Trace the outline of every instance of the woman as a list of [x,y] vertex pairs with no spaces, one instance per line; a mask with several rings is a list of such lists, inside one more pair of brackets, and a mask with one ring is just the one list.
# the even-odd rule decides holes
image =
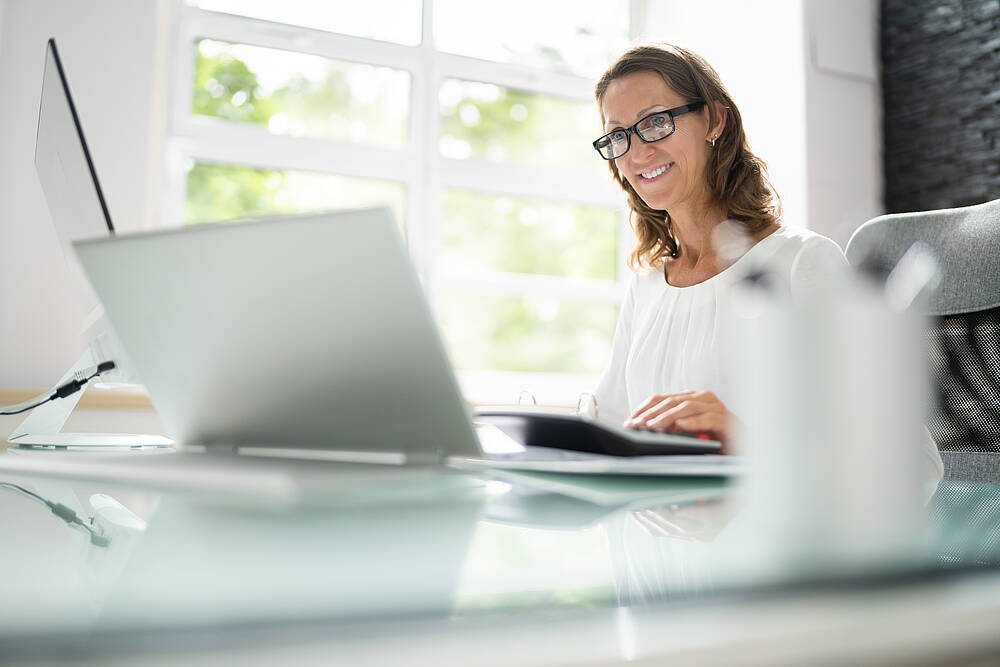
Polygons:
[[629,427],[703,433],[729,446],[737,420],[731,412],[723,375],[720,327],[732,284],[745,274],[744,268],[764,264],[787,275],[793,290],[847,260],[836,243],[818,234],[780,224],[780,204],[766,177],[764,163],[751,152],[737,108],[712,67],[698,55],[670,44],[637,46],[620,57],[601,78],[594,90],[606,133],[593,143],[626,194],[638,242],[628,258],[633,269],[644,269],[632,279],[619,318],[610,361],[595,393],[602,417],[622,421]]

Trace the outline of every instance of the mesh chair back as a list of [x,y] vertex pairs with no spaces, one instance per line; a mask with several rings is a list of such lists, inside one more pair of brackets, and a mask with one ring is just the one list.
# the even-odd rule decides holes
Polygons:
[[950,481],[941,484],[927,506],[928,530],[931,545],[935,547],[939,564],[944,565],[963,566],[994,565],[1000,564],[1000,497],[994,484],[963,481]]
[[930,299],[929,309],[933,319],[930,331],[930,367],[935,396],[928,427],[941,450],[1000,452],[1000,200],[976,206],[936,211],[881,216],[861,225],[847,245],[846,256],[853,265],[868,262],[885,266],[893,266],[914,242],[921,241],[933,251],[941,268],[942,282]]
[[931,329],[930,366],[935,396],[927,426],[941,450],[958,451],[987,451],[1000,452],[1000,307],[988,310],[936,318]]

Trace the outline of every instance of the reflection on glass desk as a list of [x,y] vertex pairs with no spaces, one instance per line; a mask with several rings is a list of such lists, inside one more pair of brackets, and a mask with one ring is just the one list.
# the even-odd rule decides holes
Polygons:
[[[439,653],[410,657],[409,664],[448,664],[461,656],[476,664],[549,664],[630,660],[677,649],[682,657],[699,635],[717,649],[752,624],[721,632],[716,614],[746,605],[747,613],[764,619],[761,605],[787,599],[811,606],[825,594],[883,595],[904,586],[979,577],[1000,591],[993,569],[1000,560],[1000,487],[942,482],[921,512],[922,526],[908,553],[893,564],[845,563],[780,571],[756,566],[760,538],[746,519],[739,487],[714,479],[590,478],[537,473],[464,473],[436,468],[408,468],[308,462],[241,461],[237,467],[213,469],[223,491],[197,481],[126,475],[102,482],[100,474],[70,475],[0,471],[0,523],[3,527],[0,657],[27,660],[82,654],[102,663],[116,660],[129,664],[154,654],[158,663],[179,650],[291,651],[311,646],[309,657],[355,659],[379,650],[387,661],[406,657],[408,643],[431,642]],[[830,606],[795,614],[803,631],[828,627]],[[278,479],[293,480],[308,492],[288,496]],[[469,655],[490,641],[505,653]],[[871,605],[870,599],[850,599],[851,613]],[[706,660],[707,643],[692,654]],[[517,649],[503,646],[516,635]]]

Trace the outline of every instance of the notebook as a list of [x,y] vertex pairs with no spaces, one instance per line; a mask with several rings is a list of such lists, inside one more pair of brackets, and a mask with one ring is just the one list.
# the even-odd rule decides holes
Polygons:
[[[533,447],[494,455],[482,447],[400,231],[388,207],[218,224],[74,242],[76,253],[166,429],[180,449],[203,449],[261,455],[404,464],[442,464],[593,473],[728,475],[740,467],[734,458],[708,455],[622,457]],[[718,444],[687,438],[696,451],[713,451]]]

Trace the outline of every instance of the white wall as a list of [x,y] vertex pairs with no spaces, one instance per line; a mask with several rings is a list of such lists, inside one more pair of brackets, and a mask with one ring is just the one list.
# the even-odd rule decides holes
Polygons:
[[809,221],[811,227],[845,245],[854,229],[867,220],[884,212],[884,195],[882,161],[882,108],[879,69],[878,1],[874,0],[806,0],[805,9],[808,48],[806,74]]
[[157,207],[157,184],[161,176],[159,164],[163,132],[163,50],[167,45],[169,3],[163,0],[4,0],[0,17],[0,88],[5,94],[0,110],[0,260],[0,388],[38,388],[52,385],[77,357],[82,347],[77,338],[80,318],[33,165],[34,138],[47,37],[55,37],[113,219],[118,229],[129,230],[151,226]]
[[699,52],[716,68],[739,108],[754,152],[768,163],[770,174],[783,202],[786,222],[811,228],[844,244],[854,228],[882,211],[881,137],[880,130],[881,105],[877,73],[877,0],[719,0],[703,3],[674,0],[647,0],[643,11],[646,21],[641,39],[674,42]]

